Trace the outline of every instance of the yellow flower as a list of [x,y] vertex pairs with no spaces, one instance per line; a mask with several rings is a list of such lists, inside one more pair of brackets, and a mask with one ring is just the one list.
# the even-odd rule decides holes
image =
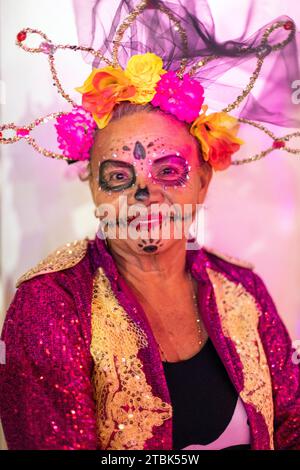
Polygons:
[[208,161],[215,170],[225,170],[231,163],[231,156],[234,152],[238,151],[240,147],[244,142],[236,136],[239,129],[239,124],[237,119],[225,112],[219,112],[206,115],[207,105],[202,106],[203,113],[193,122],[190,130],[191,134],[197,138],[201,144],[202,154],[205,161]]
[[156,93],[155,87],[161,76],[168,71],[163,69],[163,62],[160,57],[153,53],[147,52],[148,53],[133,55],[129,60],[125,70],[125,74],[131,82],[136,88],[136,94],[128,101],[139,104],[144,104],[150,102]]
[[126,76],[124,72],[120,67],[116,68],[108,66],[101,69],[94,69],[81,87],[75,89],[82,94],[82,104],[83,108],[90,112],[93,116],[99,128],[103,128],[107,125],[111,118],[113,108],[118,102],[128,100],[135,95],[136,91],[135,87]]

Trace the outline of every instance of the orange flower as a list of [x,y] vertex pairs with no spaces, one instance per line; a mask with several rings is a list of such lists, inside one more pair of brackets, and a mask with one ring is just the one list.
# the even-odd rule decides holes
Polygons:
[[204,160],[209,162],[216,171],[224,170],[230,166],[231,162],[231,157],[234,152],[238,151],[240,147],[244,142],[240,139],[236,137],[239,127],[237,119],[229,115],[225,112],[213,113],[207,116],[206,113],[208,107],[206,105],[202,107],[203,112],[193,123],[190,130],[191,134],[197,138],[201,144],[202,152]]
[[126,76],[124,72],[121,68],[115,68],[111,66],[108,66],[101,69],[94,69],[81,87],[75,89],[81,93],[82,93],[82,107],[92,114],[99,128],[102,129],[107,125],[111,118],[113,107],[119,102],[128,100],[135,95],[136,91],[135,87]]

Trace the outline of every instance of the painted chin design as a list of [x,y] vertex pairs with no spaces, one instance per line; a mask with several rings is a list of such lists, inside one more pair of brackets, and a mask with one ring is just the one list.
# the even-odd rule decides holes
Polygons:
[[148,245],[150,246],[145,246],[143,249],[144,252],[151,253],[157,251],[157,246],[155,245]]
[[140,243],[138,243],[138,246],[146,253],[153,253],[157,251],[159,249],[157,248],[163,247],[163,244],[161,240],[155,240],[151,239],[147,240],[142,239]]

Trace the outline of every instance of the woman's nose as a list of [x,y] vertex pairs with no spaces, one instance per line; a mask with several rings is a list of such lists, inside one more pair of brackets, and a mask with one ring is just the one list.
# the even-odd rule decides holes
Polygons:
[[136,187],[135,191],[130,196],[133,197],[134,201],[138,201],[142,203],[147,206],[155,203],[159,203],[163,202],[163,196],[160,189],[159,185],[153,185],[150,177],[145,175],[145,173],[140,172],[137,177],[136,182]]
[[149,191],[147,178],[143,172],[140,172],[137,176],[137,187],[136,191],[134,195],[135,200],[140,201],[146,201],[150,196],[150,191]]
[[147,186],[146,186],[142,188],[141,189],[140,184],[134,195],[134,198],[138,201],[144,201],[148,199],[150,195],[149,191]]

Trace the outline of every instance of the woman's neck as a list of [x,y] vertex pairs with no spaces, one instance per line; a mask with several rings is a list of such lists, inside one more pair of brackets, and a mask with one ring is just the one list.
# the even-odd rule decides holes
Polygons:
[[184,238],[174,242],[169,248],[156,254],[147,255],[137,254],[110,241],[110,251],[116,263],[119,272],[128,282],[138,288],[144,289],[151,286],[153,288],[161,286],[161,282],[164,282],[164,287],[175,284],[183,280],[186,276],[185,268],[186,262],[186,241]]

